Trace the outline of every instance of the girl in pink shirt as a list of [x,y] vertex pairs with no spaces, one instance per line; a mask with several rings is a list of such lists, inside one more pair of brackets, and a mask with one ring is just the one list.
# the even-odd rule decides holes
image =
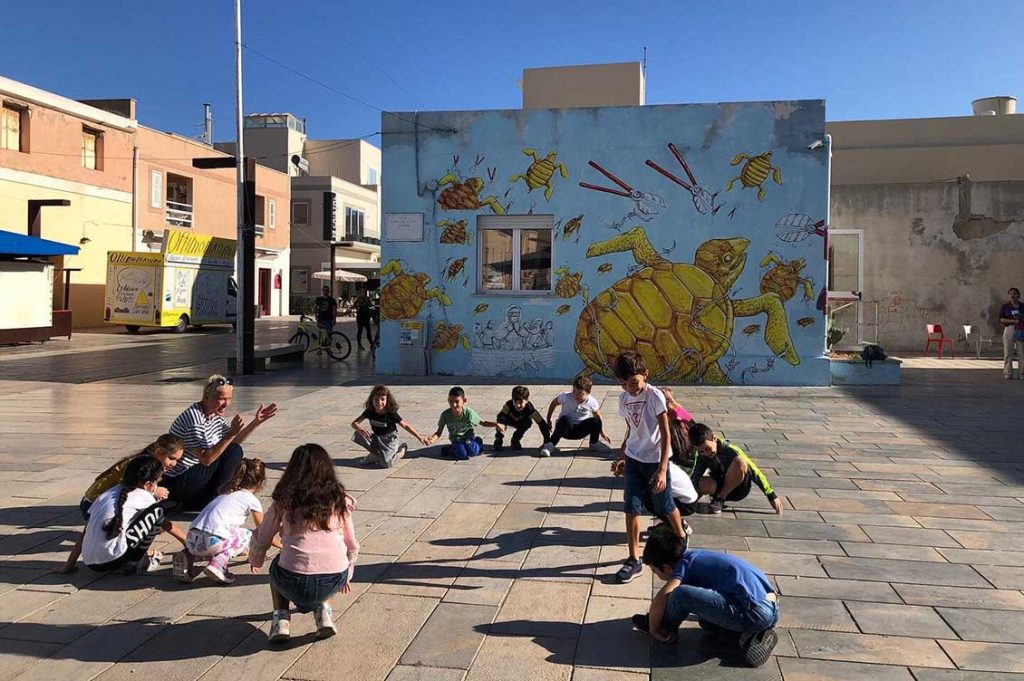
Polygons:
[[290,604],[303,613],[313,611],[319,638],[327,638],[336,633],[329,601],[338,592],[349,593],[359,544],[355,536],[352,515],[352,503],[335,473],[332,461],[324,448],[316,444],[305,444],[295,449],[285,470],[272,495],[273,503],[253,537],[250,559],[253,573],[263,566],[267,549],[276,534],[280,534],[282,550],[272,561],[269,572],[274,611],[269,636],[271,642],[283,642],[290,638]]

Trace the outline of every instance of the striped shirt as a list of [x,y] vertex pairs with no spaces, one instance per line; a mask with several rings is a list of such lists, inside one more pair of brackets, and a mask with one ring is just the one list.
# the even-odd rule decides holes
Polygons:
[[198,449],[207,450],[212,448],[226,436],[230,428],[226,420],[222,417],[216,414],[207,417],[201,406],[197,401],[176,418],[170,429],[170,433],[181,438],[185,444],[184,454],[174,468],[164,473],[164,478],[173,478],[182,474],[190,468],[200,463],[195,455],[193,450]]

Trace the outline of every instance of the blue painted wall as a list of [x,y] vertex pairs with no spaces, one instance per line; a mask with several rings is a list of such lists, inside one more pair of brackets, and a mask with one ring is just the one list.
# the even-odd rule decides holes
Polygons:
[[[654,381],[668,384],[691,383],[782,385],[828,385],[830,372],[824,354],[826,322],[818,300],[826,282],[824,227],[828,208],[828,151],[807,146],[824,138],[824,101],[811,101],[516,111],[405,113],[383,115],[383,213],[423,213],[425,226],[423,242],[392,242],[382,237],[382,322],[378,372],[397,373],[401,318],[426,321],[432,373],[444,375],[496,375],[567,379],[584,370],[599,381],[618,348],[633,347],[646,354]],[[497,210],[513,215],[552,215],[557,226],[552,255],[556,291],[542,296],[482,294],[477,218]],[[566,178],[556,166],[548,184],[532,187],[546,176],[537,165],[531,178],[511,178],[528,172],[534,160],[523,151],[532,148],[541,159],[556,151],[552,164],[564,164]],[[632,198],[585,187],[581,183],[622,191],[590,161],[612,174],[636,194]],[[462,236],[443,229],[463,219],[471,243],[457,243]],[[683,158],[697,184],[695,188],[674,152]],[[452,275],[452,265],[464,258],[462,271]],[[488,204],[472,208],[475,198]]]

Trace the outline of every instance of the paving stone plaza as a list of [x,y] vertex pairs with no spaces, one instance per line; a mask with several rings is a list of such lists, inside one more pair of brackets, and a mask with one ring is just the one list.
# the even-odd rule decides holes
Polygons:
[[[718,517],[694,517],[691,546],[733,552],[762,568],[778,586],[782,615],[775,657],[754,671],[691,622],[685,623],[677,644],[665,646],[632,631],[629,617],[646,610],[657,581],[649,572],[626,586],[612,579],[626,555],[620,481],[609,476],[609,455],[564,449],[555,458],[537,458],[534,451],[491,453],[463,463],[441,459],[438,448],[416,448],[393,470],[363,470],[349,428],[374,380],[312,367],[246,377],[235,387],[235,408],[249,415],[259,402],[277,402],[280,411],[245,443],[246,455],[265,459],[270,477],[264,504],[295,445],[315,441],[329,449],[345,487],[358,499],[357,532],[362,545],[352,593],[334,598],[338,636],[316,642],[311,616],[294,615],[291,643],[275,648],[266,643],[271,607],[267,576],[242,572],[233,586],[214,585],[207,577],[185,586],[170,579],[170,554],[177,546],[160,539],[165,564],[146,576],[99,575],[82,566],[73,575],[55,575],[82,524],[77,502],[96,473],[162,434],[180,411],[199,396],[202,378],[220,366],[212,362],[171,370],[120,372],[112,349],[26,358],[38,377],[60,362],[82,369],[106,365],[112,377],[31,380],[20,354],[0,357],[0,679],[262,679],[624,681],[695,679],[943,681],[989,681],[1024,677],[1024,465],[1020,458],[1020,381],[1002,381],[996,361],[912,360],[905,365],[904,386],[892,388],[679,388],[675,396],[696,416],[746,448],[775,486],[786,507],[778,517],[757,491]],[[422,432],[432,431],[451,382],[392,382],[404,416]],[[510,385],[465,381],[469,404],[488,419],[508,397]],[[595,387],[613,440],[625,427],[615,416],[618,387]],[[563,386],[531,385],[535,405],[546,404]],[[178,351],[197,336],[173,340]],[[540,446],[534,430],[525,443]]]

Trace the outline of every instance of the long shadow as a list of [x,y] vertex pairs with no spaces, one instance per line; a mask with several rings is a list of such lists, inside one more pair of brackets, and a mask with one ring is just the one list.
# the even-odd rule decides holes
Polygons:
[[[887,417],[914,428],[955,454],[960,460],[984,466],[1009,484],[1024,485],[1024,465],[1020,456],[1020,406],[1023,392],[1021,382],[1004,380],[999,369],[930,369],[910,368],[902,370],[902,385],[889,387],[869,387],[847,386],[834,388],[839,392],[855,399]],[[935,460],[938,467],[956,465],[954,459]],[[972,483],[961,480],[950,480],[953,485]],[[886,442],[878,442],[884,451]],[[987,484],[983,478],[977,484]]]

